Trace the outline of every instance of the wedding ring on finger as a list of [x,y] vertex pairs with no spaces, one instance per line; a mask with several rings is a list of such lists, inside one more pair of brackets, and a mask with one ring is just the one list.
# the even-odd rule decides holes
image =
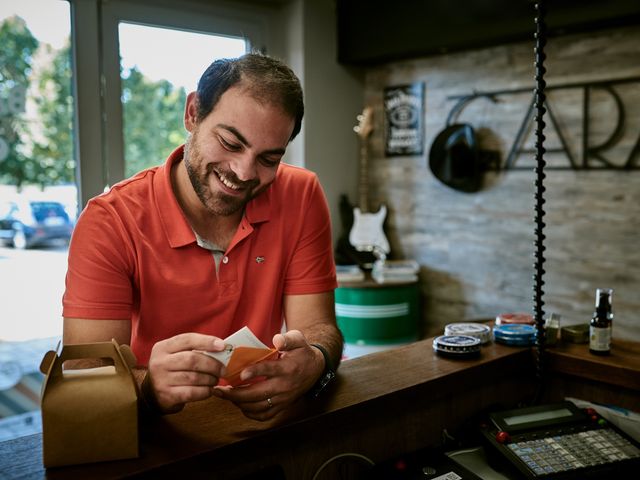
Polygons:
[[266,399],[268,407],[268,408],[272,408],[273,406],[273,404],[271,399],[270,397]]

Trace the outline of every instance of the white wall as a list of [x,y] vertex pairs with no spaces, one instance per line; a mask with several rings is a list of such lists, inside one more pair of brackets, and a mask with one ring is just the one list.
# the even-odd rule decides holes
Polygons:
[[352,127],[356,124],[356,117],[363,107],[364,78],[362,72],[337,64],[335,3],[330,0],[293,0],[282,7],[278,21],[282,23],[282,31],[286,32],[283,52],[287,61],[300,77],[305,93],[305,117],[300,138],[293,141],[286,161],[303,166],[317,173],[323,186],[329,202],[335,239],[340,232],[340,218],[338,212],[338,201],[341,193],[347,193],[352,201],[356,200],[358,161],[358,141]]

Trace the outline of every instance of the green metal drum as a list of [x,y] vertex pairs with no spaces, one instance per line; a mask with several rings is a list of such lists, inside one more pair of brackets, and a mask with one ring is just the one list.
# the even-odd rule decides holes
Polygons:
[[361,345],[379,345],[404,343],[417,340],[419,335],[418,318],[418,283],[387,286],[378,286],[367,288],[341,286],[335,290],[335,306],[338,325],[342,332],[346,343]]

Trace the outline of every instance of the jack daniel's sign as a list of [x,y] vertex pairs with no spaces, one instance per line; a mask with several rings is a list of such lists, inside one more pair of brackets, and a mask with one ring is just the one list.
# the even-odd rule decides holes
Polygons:
[[408,85],[404,85],[385,88],[384,92],[385,114],[385,152],[387,156],[406,155],[419,155],[423,154],[424,138],[424,83],[415,83]]

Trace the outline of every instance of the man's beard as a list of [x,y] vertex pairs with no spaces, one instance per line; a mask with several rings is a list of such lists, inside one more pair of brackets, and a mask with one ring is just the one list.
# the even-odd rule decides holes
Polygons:
[[[214,215],[229,216],[243,209],[246,204],[259,193],[263,191],[266,186],[254,192],[255,187],[259,184],[259,179],[244,181],[239,180],[233,171],[223,169],[212,164],[207,164],[204,171],[198,169],[203,163],[196,141],[196,131],[190,135],[185,145],[183,160],[191,183],[197,196],[208,211]],[[241,197],[226,194],[222,191],[212,192],[210,186],[210,176],[218,176],[214,169],[235,185],[241,186],[245,191],[245,195]]]

